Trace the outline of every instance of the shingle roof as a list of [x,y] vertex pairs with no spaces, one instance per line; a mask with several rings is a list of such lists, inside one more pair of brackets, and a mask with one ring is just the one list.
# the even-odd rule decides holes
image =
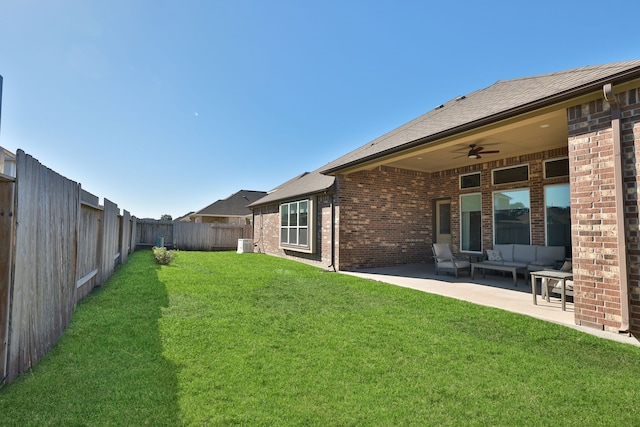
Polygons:
[[452,134],[528,111],[532,111],[543,106],[569,99],[593,91],[606,82],[614,82],[640,76],[640,60],[631,61],[584,67],[530,77],[499,81],[488,87],[450,101],[335,160],[318,170],[323,173],[330,173],[365,161],[441,138],[446,135]]
[[240,190],[239,192],[233,194],[227,198],[219,200],[198,211],[194,215],[217,216],[244,216],[251,215],[252,211],[247,206],[264,196],[268,193],[262,191]]
[[321,174],[318,170],[311,172],[306,172],[293,178],[272,190],[264,197],[249,205],[253,207],[278,201],[287,200],[297,197],[328,191],[334,185],[335,177]]

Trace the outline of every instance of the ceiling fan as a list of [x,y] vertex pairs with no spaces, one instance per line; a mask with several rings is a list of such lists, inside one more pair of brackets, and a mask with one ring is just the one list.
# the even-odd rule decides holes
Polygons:
[[[498,150],[491,150],[485,151],[485,147],[481,146],[477,146],[476,144],[471,144],[469,145],[470,149],[466,156],[470,159],[481,159],[480,153],[481,154],[493,154],[501,152]],[[462,156],[458,156],[460,157],[464,157],[464,155]]]

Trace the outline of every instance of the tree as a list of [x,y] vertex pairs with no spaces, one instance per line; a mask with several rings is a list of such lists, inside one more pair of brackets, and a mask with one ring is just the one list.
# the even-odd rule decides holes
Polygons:
[[160,218],[161,221],[172,221],[172,216],[168,214],[163,214]]

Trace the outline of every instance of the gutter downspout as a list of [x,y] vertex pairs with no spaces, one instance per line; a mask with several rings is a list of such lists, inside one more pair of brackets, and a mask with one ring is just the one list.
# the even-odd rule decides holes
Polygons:
[[615,194],[615,202],[617,233],[617,247],[619,258],[619,267],[621,311],[621,323],[619,329],[619,333],[629,333],[629,304],[627,255],[626,234],[624,200],[625,202],[623,175],[622,152],[621,124],[620,117],[620,106],[613,91],[612,83],[608,83],[603,86],[604,99],[609,103],[611,110],[611,121],[614,151],[614,172]]
[[335,191],[331,196],[331,240],[330,238],[331,244],[331,265],[328,266],[328,268],[332,268],[334,272],[336,272],[335,259],[335,201]]

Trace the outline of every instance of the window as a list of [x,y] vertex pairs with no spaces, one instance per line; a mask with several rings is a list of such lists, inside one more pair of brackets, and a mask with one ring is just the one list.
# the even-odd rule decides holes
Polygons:
[[561,159],[557,159],[549,160],[544,162],[544,173],[545,179],[569,176],[569,162],[568,158],[563,158]]
[[451,234],[450,228],[451,220],[451,205],[447,200],[447,203],[443,203],[439,204],[439,208],[438,210],[439,214],[438,229],[439,234]]
[[561,184],[559,185],[550,185],[545,187],[545,211],[546,233],[546,244],[550,246],[565,246],[567,249],[567,254],[571,254],[571,224],[570,201],[570,191],[569,184]]
[[310,223],[310,215],[312,204],[312,200],[302,200],[294,202],[284,203],[280,205],[280,241],[281,247],[300,250],[307,252],[312,251],[312,235],[311,233],[312,227]]
[[530,244],[530,198],[528,189],[523,189],[519,190],[513,190],[493,193],[494,215],[494,244],[508,244],[512,243],[523,244]]
[[482,239],[481,216],[481,194],[476,194],[461,195],[461,250],[478,252],[482,251]]
[[460,175],[460,189],[479,188],[481,184],[481,177],[480,173],[473,173],[475,174]]
[[521,165],[521,166],[505,168],[497,169],[493,170],[493,184],[496,185],[508,183],[521,182],[525,182],[529,180],[529,170],[528,165]]

